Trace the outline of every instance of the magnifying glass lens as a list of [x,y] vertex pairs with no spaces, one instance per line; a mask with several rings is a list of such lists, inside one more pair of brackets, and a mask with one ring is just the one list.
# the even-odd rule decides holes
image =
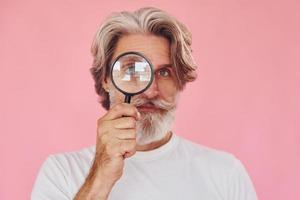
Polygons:
[[137,54],[127,54],[118,58],[112,67],[112,79],[116,87],[124,93],[133,95],[138,93],[146,89],[152,80],[151,79],[152,73],[152,69],[149,62],[143,57]]

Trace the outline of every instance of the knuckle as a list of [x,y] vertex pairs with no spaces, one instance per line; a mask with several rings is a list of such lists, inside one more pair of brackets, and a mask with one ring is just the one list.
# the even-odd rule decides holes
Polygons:
[[102,122],[103,124],[103,119],[101,118],[100,117],[97,121],[97,126],[101,126]]
[[100,140],[102,143],[106,143],[107,142],[109,138],[107,133],[104,133],[100,135]]
[[106,133],[107,131],[107,129],[105,123],[101,122],[102,123],[98,124],[97,129],[97,133],[98,135],[102,135]]
[[106,120],[102,118],[101,118],[97,120],[97,128],[99,129],[106,130],[107,126],[108,126],[110,121]]
[[137,108],[133,106],[131,106],[130,108],[130,112],[133,116],[137,111]]
[[121,110],[123,108],[122,104],[117,104],[116,106],[115,104],[114,110],[117,111]]

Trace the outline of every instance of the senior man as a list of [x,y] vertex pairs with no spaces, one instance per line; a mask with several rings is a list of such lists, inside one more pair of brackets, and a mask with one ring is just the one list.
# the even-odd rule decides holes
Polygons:
[[[109,111],[97,121],[97,135],[96,146],[83,149],[79,151],[49,156],[41,168],[32,193],[32,200],[44,200],[48,199],[63,200],[72,199],[81,200],[85,199],[136,200],[184,200],[256,200],[256,195],[250,179],[240,161],[230,154],[192,143],[176,135],[171,129],[179,94],[183,90],[186,83],[196,79],[196,67],[191,52],[191,34],[184,25],[164,11],[154,8],[142,8],[136,11],[115,13],[107,18],[97,32],[92,45],[93,63],[91,70],[95,83],[96,91],[101,98],[101,105]],[[124,95],[112,84],[110,69],[113,61],[121,54],[132,51],[141,53],[152,62],[154,73],[154,78],[150,87],[142,93],[132,97],[131,104],[123,103]]]

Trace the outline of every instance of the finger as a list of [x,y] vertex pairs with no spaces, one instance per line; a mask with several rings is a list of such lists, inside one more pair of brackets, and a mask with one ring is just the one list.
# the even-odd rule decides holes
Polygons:
[[132,154],[136,151],[136,141],[134,140],[122,140],[114,139],[116,140],[111,141],[106,144],[106,148],[105,148],[108,155],[115,156],[120,156],[125,157],[123,156],[127,153]]
[[110,133],[117,134],[122,130],[126,130],[122,132],[126,132],[127,129],[135,129],[136,127],[136,119],[132,117],[123,117],[114,120],[108,121],[103,121],[103,120],[99,122],[97,128],[97,132],[99,136],[103,135],[105,133]]
[[106,120],[111,120],[125,116],[134,117],[137,119],[139,119],[140,115],[136,107],[130,104],[125,103],[121,103],[114,106],[114,107],[109,110],[103,118]]
[[135,153],[136,151],[136,141],[130,140],[125,140],[121,142],[120,141],[120,146],[119,150],[121,151],[119,151],[124,158],[126,154],[126,153],[130,155]]
[[136,150],[132,150],[134,151],[126,152],[123,156],[123,158],[128,158],[132,156],[136,153]]
[[128,129],[135,128],[136,126],[136,119],[133,117],[124,117],[120,118],[113,120],[113,127],[117,129]]
[[131,140],[135,141],[136,139],[136,130],[134,129],[125,129],[127,130],[123,129],[124,130],[120,129],[122,130],[118,130],[116,136],[115,134],[115,138],[119,139],[120,140]]

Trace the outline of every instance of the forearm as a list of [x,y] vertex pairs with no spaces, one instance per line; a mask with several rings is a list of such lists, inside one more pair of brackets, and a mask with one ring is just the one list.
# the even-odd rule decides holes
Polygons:
[[78,192],[74,199],[75,200],[107,200],[107,199],[112,188],[114,184],[115,183],[112,183],[104,177],[99,169],[94,164],[91,168],[91,169],[84,183]]
[[94,162],[84,183],[76,195],[75,200],[106,200],[108,197],[110,192],[116,181],[120,179],[123,173],[125,154],[129,157],[135,153],[136,149],[136,129],[135,131],[136,122],[140,116],[137,109],[132,105],[124,103],[120,103],[111,108],[106,115],[105,115],[97,121],[97,136],[95,157]]

